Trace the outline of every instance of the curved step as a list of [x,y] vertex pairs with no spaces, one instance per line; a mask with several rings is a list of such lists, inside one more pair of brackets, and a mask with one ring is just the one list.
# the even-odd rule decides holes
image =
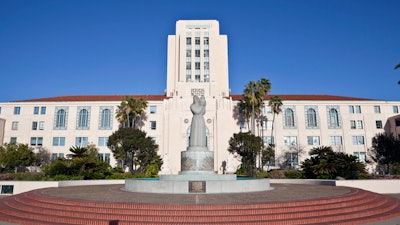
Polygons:
[[327,198],[286,202],[271,202],[248,204],[204,205],[173,205],[97,202],[57,198],[43,195],[40,189],[0,199],[0,218],[5,221],[21,224],[82,224],[89,225],[116,224],[120,225],[127,224],[256,224],[336,224],[358,224],[385,219],[400,215],[400,201],[394,198],[358,189],[351,189],[348,194]]

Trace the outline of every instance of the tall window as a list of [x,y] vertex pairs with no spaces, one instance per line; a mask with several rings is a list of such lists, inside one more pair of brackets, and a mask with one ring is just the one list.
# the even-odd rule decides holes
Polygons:
[[357,129],[363,129],[363,121],[361,120],[357,120]]
[[351,120],[350,123],[351,125],[351,129],[356,129],[356,121],[355,120]]
[[287,152],[285,155],[286,161],[286,165],[289,166],[297,166],[298,164],[298,154],[297,152],[293,153]]
[[393,113],[398,113],[399,112],[398,107],[399,106],[393,106]]
[[100,123],[99,129],[112,129],[111,121],[112,115],[112,107],[101,107],[100,110]]
[[284,126],[287,128],[293,128],[295,127],[294,118],[294,113],[292,109],[291,108],[287,108],[285,111],[284,116],[285,114],[284,121]]
[[339,117],[338,110],[335,108],[332,107],[328,109],[328,122],[329,128],[340,128]]
[[361,112],[361,106],[355,106],[355,112],[358,114],[362,113]]
[[150,129],[152,130],[156,130],[157,125],[156,127],[156,121],[150,121]]
[[110,153],[105,153],[105,157],[104,161],[108,164],[110,164]]
[[35,107],[34,108],[34,115],[40,114],[39,113],[39,107],[37,106]]
[[39,130],[44,130],[44,121],[39,121]]
[[379,114],[380,112],[381,114],[380,106],[374,106],[374,112]]
[[349,112],[350,114],[354,114],[354,106],[349,106]]
[[33,121],[32,124],[32,130],[37,130],[38,126],[38,122],[37,121]]
[[66,108],[61,108],[56,110],[55,120],[55,129],[66,129],[67,112]]
[[46,114],[46,107],[44,106],[42,107],[41,108],[41,113],[39,114],[44,114],[42,115]]
[[80,110],[78,116],[78,124],[77,128],[80,129],[88,129],[89,127],[89,113],[88,109],[84,108]]
[[19,115],[20,113],[21,108],[19,107],[14,107],[14,115]]
[[204,56],[205,58],[209,57],[209,50],[204,50]]
[[382,121],[381,120],[377,120],[376,123],[376,128],[378,129],[382,129],[383,125],[382,127]]
[[318,127],[317,122],[317,117],[315,109],[311,108],[307,109],[306,118],[307,116],[307,127],[310,128],[316,128]]
[[204,37],[204,43],[205,47],[207,45],[209,45],[209,38],[208,37]]
[[150,111],[150,114],[155,114],[157,111],[157,106],[151,106],[149,107]]
[[200,37],[195,37],[195,45],[200,45]]
[[13,121],[12,124],[12,128],[10,129],[14,130],[18,130],[18,126],[19,122],[15,121]]

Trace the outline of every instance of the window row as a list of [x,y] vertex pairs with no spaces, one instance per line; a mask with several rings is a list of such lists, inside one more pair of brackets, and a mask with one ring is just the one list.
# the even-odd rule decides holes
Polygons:
[[[78,107],[77,114],[76,129],[81,130],[86,130],[90,128],[90,119],[91,107]],[[101,130],[112,129],[113,107],[100,107],[98,127]],[[59,130],[63,130],[67,129],[68,111],[68,107],[56,107],[56,111],[54,121],[54,129]]]
[[[111,154],[109,153],[98,153],[98,159],[101,161],[103,161],[107,163],[108,164],[110,164],[110,160]],[[51,160],[53,160],[53,161],[57,159],[58,158],[65,158],[65,157],[64,153],[52,153],[51,156]]]
[[[35,115],[42,114],[40,115],[45,115],[46,113],[46,107],[44,106],[38,107],[40,106],[35,106],[33,110],[33,114]],[[16,106],[15,108],[14,106],[13,113],[15,115],[20,115],[21,113],[21,108],[20,106]]]
[[[298,144],[297,136],[284,136],[283,141],[284,139],[284,145],[287,146],[294,146]],[[307,136],[307,145],[316,146],[317,146],[321,145],[320,138],[319,136]],[[342,145],[342,136],[330,136],[330,145],[335,146]],[[352,144],[355,145],[363,145],[365,144],[364,140],[364,136],[351,136],[352,138]],[[263,139],[264,144],[266,145],[270,144],[274,144],[274,138],[270,136],[264,136]]]
[[[65,146],[66,142],[66,137],[53,137],[52,144],[52,146]],[[80,146],[84,147],[88,145],[89,144],[88,139],[88,137],[76,137],[75,140],[75,146]],[[43,146],[43,137],[31,137],[30,140],[30,146]],[[109,137],[98,137],[97,146],[107,146],[108,138]],[[10,139],[10,143],[17,143],[17,138],[15,137],[11,137]]]

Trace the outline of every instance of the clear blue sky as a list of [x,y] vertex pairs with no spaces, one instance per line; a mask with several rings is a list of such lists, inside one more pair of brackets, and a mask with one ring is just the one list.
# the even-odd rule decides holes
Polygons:
[[141,1],[121,0],[0,0],[0,101],[6,101],[69,95],[148,94],[163,94],[166,85],[167,35],[174,34],[176,20],[203,19],[217,19],[220,23],[220,33],[228,35],[230,88],[232,94],[241,94],[244,86],[251,80],[258,80],[262,77],[268,78],[272,84],[271,94],[324,94],[390,100],[400,100],[400,85],[396,85],[400,77],[400,69],[394,71],[394,66],[400,62],[400,0],[262,0],[258,1],[246,0],[145,0]]

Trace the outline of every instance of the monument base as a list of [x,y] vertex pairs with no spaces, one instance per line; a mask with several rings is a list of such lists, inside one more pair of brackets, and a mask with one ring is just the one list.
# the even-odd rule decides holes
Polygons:
[[184,180],[184,175],[165,175],[158,180],[134,179],[125,179],[125,190],[133,192],[148,193],[180,194],[205,194],[228,193],[240,193],[266,191],[271,190],[269,179],[256,179],[236,180],[236,175],[233,181],[231,175],[215,175],[215,180],[204,180],[196,179],[190,176],[189,180]]

